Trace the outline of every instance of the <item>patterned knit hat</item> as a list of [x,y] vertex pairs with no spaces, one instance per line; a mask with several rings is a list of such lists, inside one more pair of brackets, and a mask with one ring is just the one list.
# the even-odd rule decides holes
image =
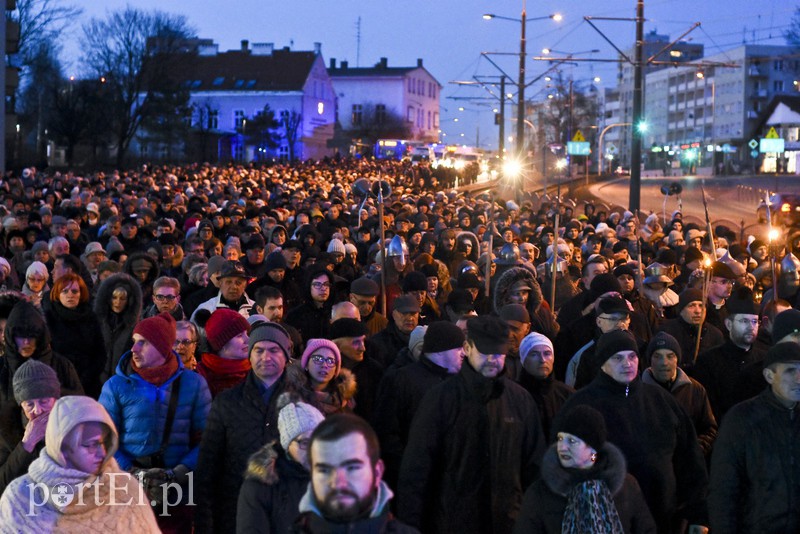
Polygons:
[[336,361],[336,372],[334,376],[338,376],[341,368],[341,355],[337,345],[331,341],[326,339],[310,339],[307,344],[304,352],[301,357],[301,367],[304,371],[306,369],[310,358],[314,353],[320,350],[330,352],[334,357]]
[[[292,441],[300,435],[306,432],[313,431],[324,419],[323,414],[316,408],[308,404],[301,402],[289,402],[280,409],[278,417],[278,427],[280,438],[280,442],[283,449],[287,451]],[[278,400],[276,405],[280,406],[288,394],[282,394]]]
[[49,366],[37,360],[29,359],[18,368],[13,377],[13,392],[15,400],[19,404],[28,400],[51,397],[54,398],[59,398],[61,389],[58,377],[55,371]]
[[247,320],[238,312],[228,308],[219,308],[212,313],[205,325],[206,337],[212,350],[216,352],[220,351],[229,341],[243,332],[247,332],[250,326]]
[[139,334],[158,350],[160,354],[166,358],[171,354],[176,338],[176,320],[167,312],[163,312],[153,317],[142,320],[134,328],[134,334]]

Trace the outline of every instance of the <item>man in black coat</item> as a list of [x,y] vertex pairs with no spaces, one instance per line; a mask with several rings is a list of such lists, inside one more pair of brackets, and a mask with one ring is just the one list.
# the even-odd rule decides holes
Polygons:
[[[684,371],[691,375],[698,354],[709,350],[724,343],[726,338],[719,329],[705,321],[706,308],[704,304],[701,289],[683,289],[679,297],[679,301],[676,307],[679,315],[663,323],[658,331],[665,332],[676,339],[681,348],[681,358],[678,364]],[[697,352],[697,343],[698,329],[700,329],[700,348]]]
[[357,388],[354,412],[367,420],[371,420],[378,388],[384,372],[383,367],[368,355],[366,349],[366,328],[360,320],[351,318],[341,318],[330,324],[329,339],[335,343],[339,349],[342,357],[342,367],[352,372],[356,379]]
[[401,467],[398,488],[398,517],[425,532],[457,532],[461,533],[510,532],[519,511],[524,489],[537,477],[544,443],[536,406],[528,392],[502,375],[508,341],[508,326],[498,317],[482,316],[469,319],[466,346],[467,362],[458,373],[426,393],[413,420]]
[[708,500],[712,532],[737,532],[784,533],[800,531],[800,464],[800,418],[795,414],[800,397],[800,345],[791,341],[776,344],[768,351],[764,361],[764,378],[770,386],[756,397],[734,406],[728,413],[721,427],[712,457],[710,494]]
[[691,420],[670,394],[659,387],[643,383],[638,377],[638,349],[636,341],[629,332],[620,330],[604,335],[598,343],[596,355],[605,360],[600,372],[593,382],[570,397],[553,423],[553,428],[558,428],[563,414],[575,405],[589,405],[603,414],[609,432],[608,440],[621,449],[628,462],[628,470],[639,483],[661,534],[680,533],[683,520],[700,526],[705,523],[705,497],[707,486],[707,474],[703,457]]
[[386,327],[379,333],[369,338],[370,346],[370,354],[385,368],[392,364],[396,355],[404,348],[408,347],[410,334],[419,323],[420,307],[416,298],[410,295],[403,295],[394,299],[392,304],[391,319]]

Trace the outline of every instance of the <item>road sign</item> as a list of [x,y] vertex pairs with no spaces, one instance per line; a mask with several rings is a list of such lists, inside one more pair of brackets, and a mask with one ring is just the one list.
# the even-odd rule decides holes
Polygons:
[[580,130],[577,130],[575,134],[572,139],[573,142],[576,142],[581,143],[586,141],[585,137],[584,136]]
[[759,154],[760,153],[756,150],[752,150],[750,154],[752,158],[758,158]]
[[759,145],[758,141],[754,139],[751,139],[748,144],[748,145],[751,149],[755,150]]
[[616,154],[617,150],[617,147],[613,144],[609,143],[609,144],[606,149],[606,151],[607,153],[612,155]]
[[759,151],[762,153],[783,153],[785,150],[785,144],[784,139],[765,138],[761,139]]
[[591,154],[590,142],[581,142],[571,141],[567,143],[567,152],[569,155],[588,156]]
[[768,139],[778,139],[780,138],[774,126],[770,128],[765,138]]

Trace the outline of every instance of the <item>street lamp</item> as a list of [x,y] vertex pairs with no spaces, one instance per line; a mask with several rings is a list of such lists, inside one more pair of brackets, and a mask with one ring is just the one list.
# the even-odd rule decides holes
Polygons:
[[517,126],[516,130],[517,138],[516,142],[517,156],[520,161],[524,161],[524,146],[525,90],[526,30],[527,22],[550,19],[560,22],[564,18],[558,13],[540,17],[527,18],[526,9],[526,0],[523,0],[523,6],[520,19],[492,14],[484,14],[483,17],[486,20],[496,19],[507,20],[520,23],[521,30],[520,43],[518,84],[517,121]]

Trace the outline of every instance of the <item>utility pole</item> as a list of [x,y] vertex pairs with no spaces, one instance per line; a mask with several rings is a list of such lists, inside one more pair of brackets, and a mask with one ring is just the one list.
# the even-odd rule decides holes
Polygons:
[[498,144],[499,156],[502,161],[505,151],[505,85],[505,77],[503,74],[500,78],[500,92],[499,115],[499,142]]
[[636,29],[636,36],[634,66],[632,148],[631,159],[629,201],[629,210],[635,213],[640,207],[641,181],[642,143],[643,95],[643,78],[644,60],[643,56],[644,38],[643,28],[644,24],[644,0],[637,0]]
[[[524,122],[525,116],[525,88],[526,82],[525,78],[526,74],[525,66],[526,56],[526,13],[525,4],[523,1],[523,9],[521,15],[521,30],[520,45],[519,68],[517,104],[516,146],[517,156],[519,163],[524,166],[525,155],[524,130],[525,126]],[[521,183],[525,180],[520,180],[520,185]]]

